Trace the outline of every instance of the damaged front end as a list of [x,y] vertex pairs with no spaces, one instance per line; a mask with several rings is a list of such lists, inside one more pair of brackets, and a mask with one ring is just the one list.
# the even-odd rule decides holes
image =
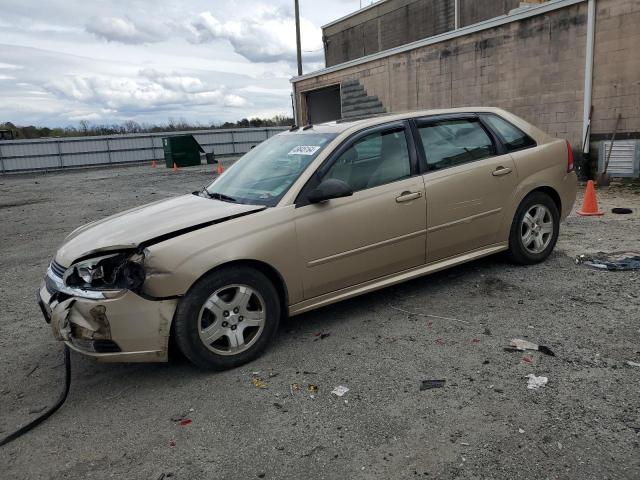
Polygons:
[[145,251],[140,248],[125,251],[96,253],[91,256],[82,257],[67,268],[53,261],[49,267],[39,294],[39,302],[45,318],[51,325],[55,337],[75,350],[103,361],[166,361],[167,357],[169,330],[178,299],[157,299],[144,294],[143,287],[147,274],[145,263]]

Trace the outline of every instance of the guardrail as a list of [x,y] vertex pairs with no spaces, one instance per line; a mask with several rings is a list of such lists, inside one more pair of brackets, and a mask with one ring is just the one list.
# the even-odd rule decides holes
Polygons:
[[221,129],[134,134],[34,139],[30,140],[12,140],[0,141],[0,173],[40,170],[53,170],[86,166],[158,161],[164,161],[162,138],[175,135],[192,134],[208,154],[212,152],[216,155],[236,155],[245,153],[257,144],[285,130],[287,127],[269,127],[263,128]]

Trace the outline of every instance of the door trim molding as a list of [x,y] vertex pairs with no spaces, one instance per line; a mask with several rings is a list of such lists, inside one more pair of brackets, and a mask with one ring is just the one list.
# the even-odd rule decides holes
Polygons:
[[393,285],[428,274],[443,270],[456,265],[467,262],[503,251],[508,250],[508,242],[501,242],[490,246],[436,262],[407,270],[342,289],[315,297],[289,306],[289,315],[293,316],[356,296]]
[[307,267],[312,267],[320,265],[344,258],[353,255],[358,254],[377,248],[393,244],[426,234],[427,230],[425,229],[414,232],[386,240],[354,249],[311,261],[307,263]]
[[502,211],[502,207],[498,208],[460,219],[455,221],[442,224],[428,228],[427,231],[429,233],[448,228],[455,226],[462,223],[470,223],[477,219],[482,218],[496,214],[500,213]]

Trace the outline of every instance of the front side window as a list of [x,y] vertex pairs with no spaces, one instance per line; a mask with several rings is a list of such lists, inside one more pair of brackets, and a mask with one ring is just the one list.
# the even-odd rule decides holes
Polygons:
[[373,133],[358,140],[347,150],[341,154],[325,175],[323,179],[334,178],[344,181],[355,191],[371,188],[396,181],[410,176],[410,158],[404,128],[400,128]]
[[332,133],[308,133],[286,133],[275,136],[261,143],[242,157],[222,175],[206,188],[208,195],[223,201],[271,206],[275,206],[292,185],[309,165],[337,135]]
[[492,129],[496,131],[502,138],[503,143],[509,152],[535,146],[537,142],[513,125],[500,117],[493,115],[482,115],[483,120],[487,122]]
[[424,149],[428,165],[431,170],[446,168],[486,158],[495,155],[496,151],[491,139],[478,120],[460,120],[447,120],[418,127],[420,136]]

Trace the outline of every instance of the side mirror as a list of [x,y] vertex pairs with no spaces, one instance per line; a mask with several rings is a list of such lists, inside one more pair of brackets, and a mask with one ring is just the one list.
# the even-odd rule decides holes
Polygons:
[[308,199],[310,203],[318,203],[332,199],[345,197],[353,195],[353,191],[349,185],[343,181],[338,179],[325,179],[318,186],[308,194]]

